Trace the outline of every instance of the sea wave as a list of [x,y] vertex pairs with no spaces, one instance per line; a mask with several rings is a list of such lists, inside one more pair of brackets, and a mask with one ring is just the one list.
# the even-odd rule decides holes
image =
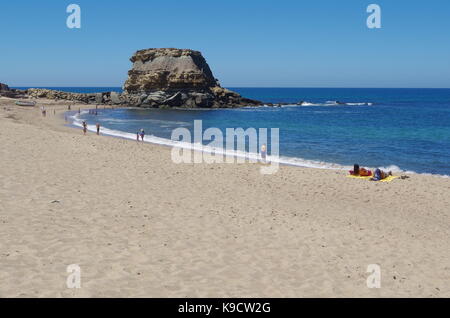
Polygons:
[[[300,104],[298,103],[287,104],[279,106],[271,106],[274,107],[283,107],[281,108],[290,107],[310,107],[317,106],[323,107],[350,106],[371,106],[374,104],[371,102],[347,102],[329,101],[323,102],[325,103],[319,102],[311,102],[305,101]],[[270,106],[264,105],[264,107],[268,107]],[[275,105],[277,105],[276,102]]]
[[[124,123],[141,123],[160,124],[166,124],[169,122],[167,121],[154,119],[150,118],[142,119],[120,119],[116,118],[106,117],[107,118],[102,118],[102,121],[106,122],[119,124]],[[180,121],[170,121],[170,124],[176,125],[177,127],[182,126],[189,126],[190,124],[191,123]]]

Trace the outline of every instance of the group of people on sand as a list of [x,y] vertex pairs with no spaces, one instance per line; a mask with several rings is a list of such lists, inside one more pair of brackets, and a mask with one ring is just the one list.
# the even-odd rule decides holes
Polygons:
[[[46,117],[47,113],[47,111],[45,107],[43,106],[40,107],[40,108],[42,116],[45,117]],[[56,115],[56,109],[53,109],[53,115]]]
[[[84,121],[82,123],[83,130],[83,134],[86,135],[87,131],[87,123],[88,122]],[[100,135],[100,127],[101,127],[99,123],[96,123],[96,134],[99,135]]]
[[354,176],[371,177],[373,177],[369,180],[375,181],[379,181],[387,178],[392,175],[392,171],[386,172],[378,168],[373,172],[370,170],[363,167],[361,167],[357,164],[355,164],[353,170],[350,170],[349,173]]
[[141,141],[144,141],[145,133],[145,132],[143,128],[139,130],[136,135],[136,140],[139,142],[141,138]]

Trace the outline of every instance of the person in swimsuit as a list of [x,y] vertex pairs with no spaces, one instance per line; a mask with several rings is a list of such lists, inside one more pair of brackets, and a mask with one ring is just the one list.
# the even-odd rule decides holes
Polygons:
[[83,124],[83,131],[84,135],[86,135],[87,129],[87,125],[86,121],[83,121],[82,126]]
[[141,129],[140,132],[140,136],[142,141],[144,141],[145,132],[144,129]]
[[100,133],[100,125],[98,122],[96,125],[96,130],[98,136]]
[[392,176],[392,171],[386,172],[380,169],[376,169],[373,178],[370,179],[373,181],[377,181],[385,179],[389,177],[390,176]]
[[384,179],[388,177],[393,175],[392,172],[392,171],[387,172],[381,171],[382,175],[383,180]]
[[355,164],[354,167],[354,169],[349,171],[350,174],[356,176],[372,176],[372,171],[367,169],[363,167],[361,167],[357,164]]

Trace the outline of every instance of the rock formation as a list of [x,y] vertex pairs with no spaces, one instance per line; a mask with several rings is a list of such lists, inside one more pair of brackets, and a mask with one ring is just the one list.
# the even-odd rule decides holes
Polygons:
[[9,88],[9,86],[5,84],[1,83],[0,84],[0,96],[2,96],[12,98],[27,98],[27,97],[24,91]]
[[258,101],[242,98],[239,94],[223,88],[219,85],[206,61],[200,52],[186,49],[161,48],[163,49],[149,49],[137,51],[130,59],[134,66],[128,73],[128,78],[123,86],[125,99],[134,106],[149,107],[186,107],[190,108],[199,107],[233,107],[261,105]]
[[0,84],[0,91],[8,91],[10,90],[8,86],[8,85],[1,83]]
[[11,97],[34,98],[43,98],[57,100],[67,100],[89,104],[107,104],[129,106],[166,108],[164,107],[205,108],[236,107],[261,105],[261,102],[244,98],[237,93],[221,87],[215,78],[205,59],[200,52],[186,49],[163,49],[149,49],[137,51],[130,59],[133,64],[123,88],[123,93],[109,92],[87,94],[79,93],[73,93],[44,89],[32,88],[24,91],[16,90],[9,90],[7,85],[1,84],[0,95]]
[[130,59],[133,64],[132,68],[128,73],[129,76],[124,85],[124,91],[131,93],[138,93],[159,90],[165,91],[170,90],[196,89],[201,90],[216,86],[216,82],[208,65],[200,52],[191,50],[169,49],[148,49],[137,51]]

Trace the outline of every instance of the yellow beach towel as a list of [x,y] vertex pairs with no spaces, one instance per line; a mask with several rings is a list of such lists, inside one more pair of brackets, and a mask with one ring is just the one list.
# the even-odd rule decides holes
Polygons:
[[382,182],[390,182],[399,177],[397,176],[390,176],[384,179],[378,181]]
[[366,179],[368,180],[373,177],[371,176],[360,176],[348,175],[346,176],[350,178],[361,179]]
[[[350,178],[363,179],[369,180],[374,176],[361,176],[348,175],[346,176]],[[378,181],[380,182],[390,182],[399,177],[397,176],[390,176],[384,179]]]

